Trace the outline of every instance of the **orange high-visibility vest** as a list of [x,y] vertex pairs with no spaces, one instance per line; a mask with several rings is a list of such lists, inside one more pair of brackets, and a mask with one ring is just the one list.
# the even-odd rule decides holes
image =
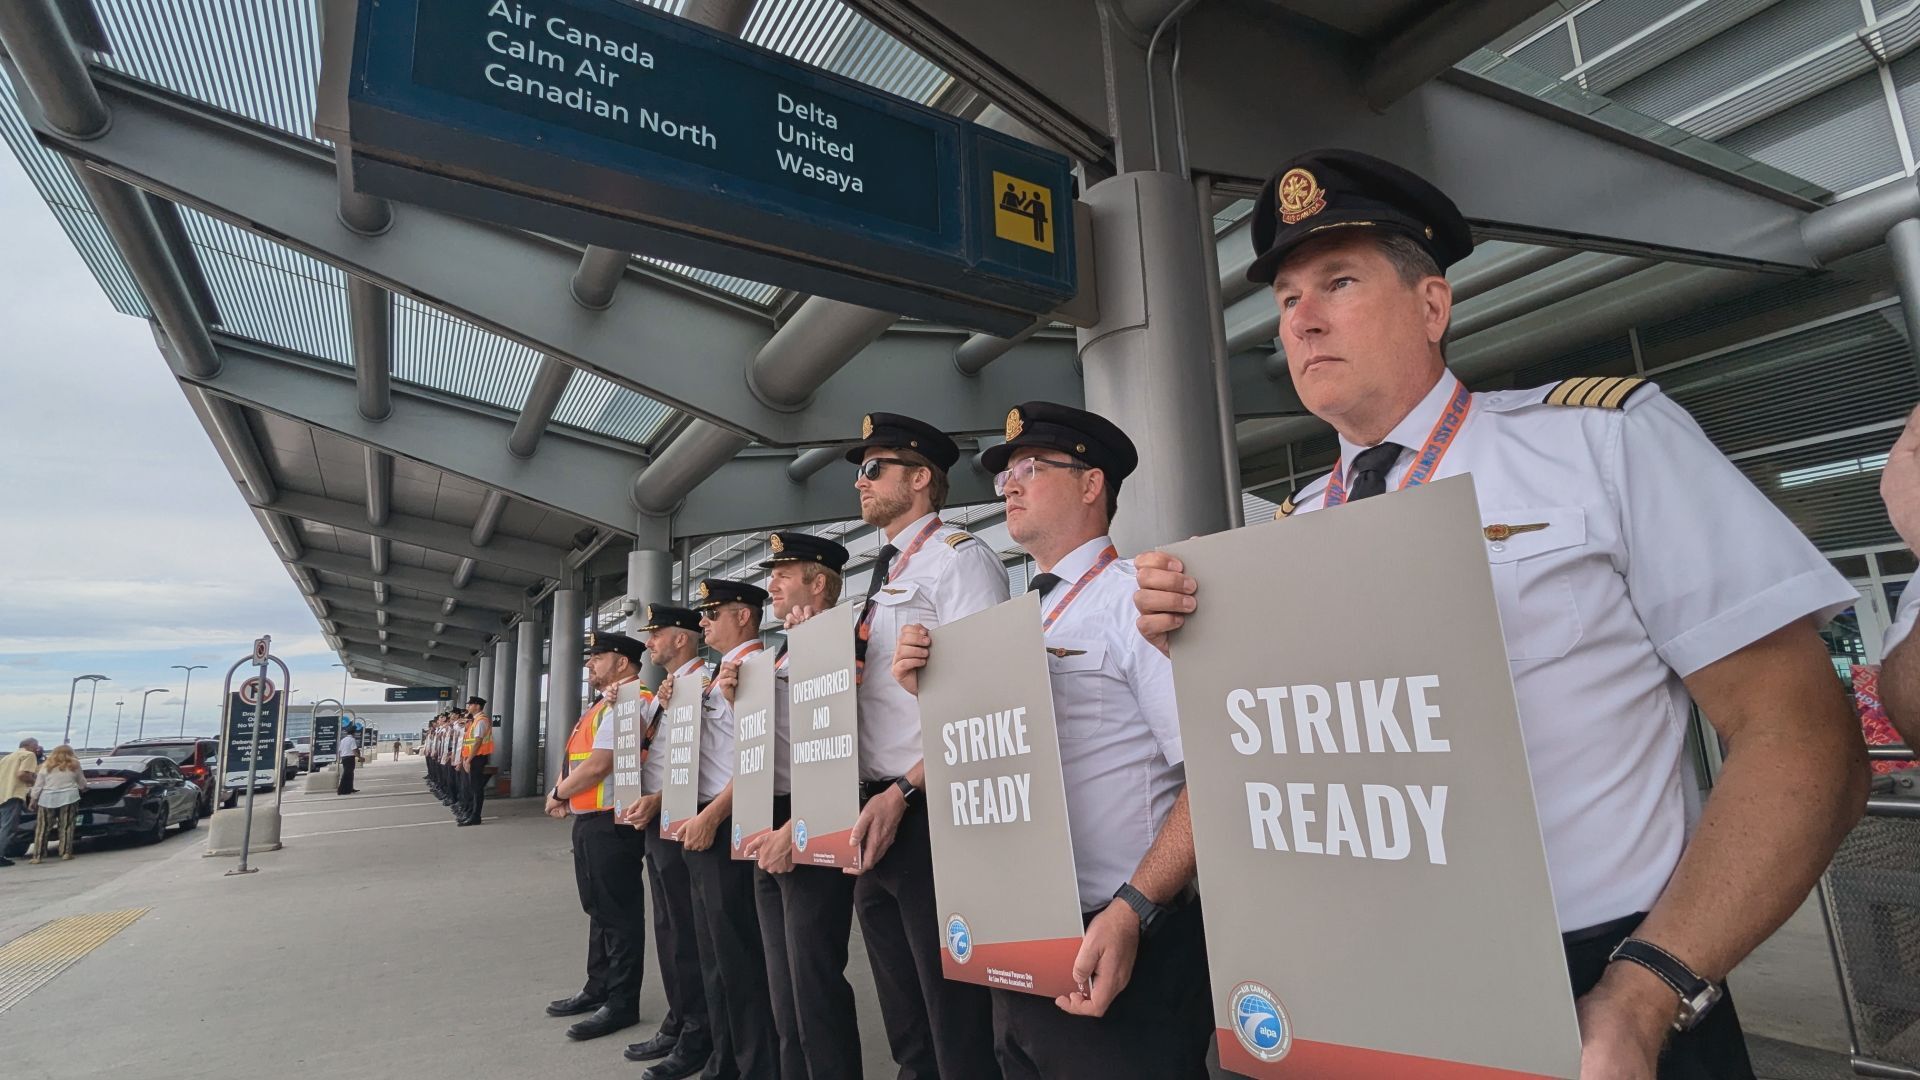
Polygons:
[[[567,742],[568,772],[580,768],[591,755],[598,725],[606,719],[609,704],[605,699],[590,705],[577,722]],[[610,809],[612,805],[612,775],[610,772],[603,782],[569,797],[570,808],[578,814]]]
[[475,734],[482,721],[477,717],[468,721],[465,727],[462,741],[463,759],[468,760],[479,755],[492,755],[494,748],[491,723],[487,724],[484,738]]

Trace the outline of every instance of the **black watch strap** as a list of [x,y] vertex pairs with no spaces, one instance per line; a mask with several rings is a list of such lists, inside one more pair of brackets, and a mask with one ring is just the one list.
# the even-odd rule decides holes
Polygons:
[[894,781],[894,786],[900,793],[905,800],[910,801],[921,791],[912,784],[908,778],[901,776]]
[[1129,883],[1123,883],[1115,893],[1114,898],[1131,908],[1140,920],[1142,938],[1151,937],[1163,922],[1170,909],[1154,903]]
[[1651,942],[1629,937],[1609,954],[1609,962],[1625,961],[1637,964],[1656,975],[1678,995],[1680,1002],[1674,1025],[1675,1031],[1686,1031],[1694,1028],[1724,993],[1721,987],[1701,977],[1675,956]]

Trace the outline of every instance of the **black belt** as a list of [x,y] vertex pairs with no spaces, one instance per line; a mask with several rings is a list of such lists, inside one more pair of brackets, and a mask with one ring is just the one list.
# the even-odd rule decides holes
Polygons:
[[1635,913],[1605,923],[1562,933],[1563,947],[1570,948],[1606,938],[1624,938],[1644,920],[1646,913]]

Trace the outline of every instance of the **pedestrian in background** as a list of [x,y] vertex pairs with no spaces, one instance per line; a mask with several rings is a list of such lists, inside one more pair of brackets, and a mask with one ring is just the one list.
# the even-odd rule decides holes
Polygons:
[[354,781],[355,767],[358,761],[359,742],[350,730],[340,736],[336,748],[341,771],[336,791],[337,796],[355,793]]
[[18,823],[36,776],[40,758],[40,745],[36,739],[29,737],[21,740],[17,749],[0,760],[0,866],[12,866],[14,861],[4,856],[4,851]]
[[73,859],[75,811],[84,789],[84,774],[80,763],[71,747],[63,744],[54,749],[34,779],[27,805],[36,812],[34,846],[30,862],[37,864],[43,861],[46,851],[48,835],[53,822],[57,821],[57,842],[62,860]]

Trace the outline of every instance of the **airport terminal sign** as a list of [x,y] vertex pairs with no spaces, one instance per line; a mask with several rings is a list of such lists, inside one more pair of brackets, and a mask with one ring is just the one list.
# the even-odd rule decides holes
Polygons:
[[1030,592],[987,610],[931,630],[933,647],[919,683],[929,821],[946,978],[1054,998],[1075,990],[1072,967],[1082,941],[1083,924],[1038,593]]
[[[281,706],[286,696],[269,686],[269,696],[263,701],[256,700],[259,694],[248,692],[258,681],[250,679],[241,691],[229,693],[221,740],[221,769],[224,782],[244,784],[249,770],[254,770],[257,786],[278,783],[283,753],[281,730]],[[258,731],[258,765],[253,758],[256,727]]]
[[643,6],[611,0],[383,0],[361,3],[350,95],[355,185],[362,190],[858,302],[990,329],[1022,326],[1073,296],[1077,285],[1069,165],[1061,156]]
[[449,687],[417,687],[390,687],[385,690],[385,701],[389,703],[434,702],[448,702],[453,698],[453,690]]
[[334,762],[338,756],[338,742],[342,718],[339,714],[323,715],[313,716],[310,757],[311,768],[316,769]]
[[1472,480],[1461,476],[1340,508],[1184,542],[1168,549],[1197,580],[1204,603],[1173,638],[1172,656],[1222,1066],[1253,1077],[1371,1076],[1574,1077],[1581,1046]]

